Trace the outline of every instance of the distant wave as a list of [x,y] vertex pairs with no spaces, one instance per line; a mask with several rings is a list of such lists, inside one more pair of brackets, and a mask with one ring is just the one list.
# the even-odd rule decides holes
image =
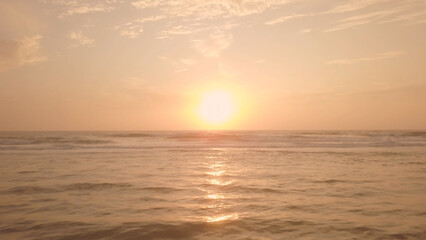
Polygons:
[[335,179],[328,179],[326,180],[314,181],[314,183],[325,183],[329,184],[342,183],[349,182],[345,180]]
[[90,191],[103,190],[107,189],[118,188],[119,189],[132,187],[132,184],[126,183],[75,183],[77,184],[72,184],[64,186],[63,189],[68,190],[75,191],[73,190],[80,191]]
[[425,137],[426,139],[426,131],[422,132],[424,131],[420,132],[405,132],[401,134],[405,136],[420,137]]
[[96,191],[112,189],[120,189],[132,187],[132,185],[128,183],[76,183],[67,185],[52,187],[26,186],[22,186],[14,187],[0,192],[10,194],[37,194],[52,193],[56,193],[66,191]]
[[103,139],[96,139],[77,137],[61,136],[55,137],[51,137],[32,135],[26,135],[22,136],[0,137],[0,145],[27,145],[50,144],[72,144],[93,145],[111,143],[111,140]]
[[156,136],[152,134],[142,133],[121,133],[117,134],[114,134],[108,135],[112,137],[125,138],[141,138],[150,137],[154,137]]
[[29,194],[48,193],[55,193],[60,191],[59,189],[53,188],[44,187],[34,186],[21,186],[17,187],[14,187],[4,191],[2,191],[3,193],[14,194]]
[[89,145],[104,144],[112,142],[107,140],[91,139],[68,139],[64,138],[60,139],[61,138],[57,139],[38,139],[33,141],[33,144],[42,144],[46,143],[61,144],[82,144],[84,145],[87,144]]
[[281,190],[272,188],[261,188],[244,186],[232,184],[222,185],[208,183],[204,184],[201,184],[200,187],[205,188],[213,188],[229,192],[240,193],[259,193],[263,194],[266,193],[279,194],[283,193]]
[[295,148],[358,148],[413,147],[426,147],[426,132],[416,131],[334,131],[305,131],[301,132],[269,131],[195,131],[179,132],[174,132],[120,132],[116,133],[106,132],[97,132],[85,133],[71,132],[63,133],[59,132],[23,133],[0,133],[0,150],[84,150],[96,149],[101,151],[118,150],[166,149],[172,151],[191,151],[204,148],[234,148],[281,150]]
[[143,188],[139,188],[139,190],[146,191],[158,192],[165,193],[169,193],[181,191],[184,191],[184,189],[173,188],[165,187],[145,187]]
[[218,132],[188,132],[184,133],[178,133],[173,135],[169,137],[170,139],[181,140],[191,141],[192,140],[215,141],[240,141],[243,139],[241,135],[228,133]]

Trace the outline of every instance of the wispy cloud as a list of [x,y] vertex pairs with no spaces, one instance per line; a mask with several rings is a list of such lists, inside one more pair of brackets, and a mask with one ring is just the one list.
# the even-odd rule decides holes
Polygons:
[[193,40],[193,45],[197,51],[198,51],[203,55],[207,57],[210,57],[215,58],[219,57],[221,52],[230,46],[233,40],[233,35],[230,33],[225,31],[219,30],[215,30],[217,31],[212,32],[207,39],[201,39]]
[[166,62],[172,66],[175,69],[174,72],[175,73],[185,72],[189,70],[190,68],[190,67],[194,66],[199,62],[194,59],[190,58],[183,58],[175,60],[168,57],[162,56],[160,56],[157,58]]
[[396,8],[398,9],[393,9],[381,11],[369,12],[371,13],[357,15],[343,19],[338,21],[338,24],[329,28],[324,31],[326,32],[330,32],[343,30],[351,28],[362,25],[371,23],[379,19],[390,16],[396,13],[401,11],[401,9]]
[[391,1],[389,0],[348,0],[341,4],[335,6],[329,10],[322,13],[323,14],[338,13],[342,13],[355,11],[366,8],[379,3]]
[[80,45],[87,46],[93,46],[94,42],[95,42],[94,39],[92,39],[86,36],[81,32],[83,31],[77,30],[79,31],[74,31],[70,32],[69,37],[70,39],[75,41],[76,42]]
[[203,19],[220,18],[234,16],[242,16],[260,13],[271,7],[286,4],[291,1],[287,0],[270,0],[266,1],[260,0],[223,0],[219,1],[215,0],[205,0],[201,1],[197,0],[170,1],[164,0],[139,0],[133,2],[132,5],[139,9],[154,8],[158,9],[161,12],[166,15],[174,17],[188,17],[190,16],[199,19]]
[[158,38],[161,39],[170,39],[177,35],[191,35],[207,29],[206,27],[200,26],[200,24],[191,24],[189,25],[180,25],[172,26],[167,29],[162,31],[158,34]]
[[[406,1],[378,0],[349,0],[330,7],[329,10],[319,12],[305,13],[294,13],[282,16],[265,22],[268,25],[274,25],[287,22],[292,20],[310,17],[315,18],[319,18],[330,15],[334,15],[339,19],[322,30],[325,32],[334,32],[354,28],[362,25],[388,23],[402,21],[422,23],[421,19],[424,18],[426,13],[425,8],[424,1],[420,0]],[[381,10],[376,10],[379,4]]]
[[108,12],[114,9],[114,8],[110,6],[100,5],[95,5],[89,6],[91,5],[87,5],[85,6],[76,6],[72,7],[65,12],[59,15],[59,17],[63,17],[70,16],[78,14],[83,14],[93,12]]
[[357,20],[349,21],[337,24],[337,25],[331,27],[324,30],[324,32],[332,32],[344,30],[356,27],[357,26],[364,25],[369,23],[372,21],[365,19],[359,19]]
[[179,59],[178,61],[183,64],[187,66],[192,66],[198,63],[197,62],[197,61],[193,59],[185,58],[187,59]]
[[343,13],[347,12],[351,12],[365,8],[378,3],[387,1],[389,0],[348,0],[350,1],[345,1],[345,3],[341,4],[331,7],[331,9],[325,11],[314,13],[308,13],[310,14],[302,13],[295,13],[288,15],[279,17],[268,21],[264,23],[268,25],[273,25],[286,22],[290,20],[307,17],[312,17],[331,14]]
[[4,71],[6,70],[15,68],[23,65],[32,64],[45,61],[48,59],[47,56],[41,54],[40,51],[41,47],[40,42],[42,38],[40,35],[33,35],[35,36],[28,37],[18,40],[0,40],[0,71]]
[[371,56],[359,58],[342,59],[332,60],[325,63],[328,65],[347,65],[364,62],[368,62],[380,60],[388,59],[400,56],[404,54],[406,54],[406,52],[402,51],[392,51],[394,52],[390,52],[382,53]]
[[311,14],[290,14],[292,15],[284,16],[268,21],[264,23],[268,25],[273,25],[289,21],[290,20],[304,17],[309,16],[311,16]]
[[309,28],[305,29],[299,30],[299,34],[306,34],[311,32],[314,30],[312,28]]
[[379,22],[379,24],[390,23],[402,21],[416,21],[422,18],[420,17],[423,17],[423,21],[425,21],[426,19],[426,10],[421,10],[418,12],[410,13],[397,16],[396,16],[392,18],[383,20]]
[[[178,1],[156,0],[138,0],[131,3],[134,7],[143,10],[154,10],[163,19],[167,19],[166,28],[158,34],[158,38],[172,38],[177,35],[188,35],[207,29],[200,25],[206,23],[202,21],[220,20],[228,23],[232,17],[238,17],[261,13],[270,8],[287,4],[296,0],[270,0],[266,1],[260,0],[223,0],[219,1],[215,0],[186,0]],[[132,26],[128,26],[124,31],[124,35],[128,35],[135,38],[144,26],[141,22],[134,21]]]
[[115,4],[122,2],[122,0],[90,0],[92,1],[76,0],[69,1],[63,0],[41,0],[41,2],[54,5],[59,6],[60,10],[58,17],[62,18],[71,16],[76,15],[85,14],[95,12],[110,12],[116,8]]
[[138,0],[140,1],[135,1],[131,3],[134,7],[141,9],[156,7],[157,7],[162,4],[163,1],[161,0],[149,0],[151,1],[145,0]]
[[120,35],[128,37],[132,39],[137,38],[144,30],[144,24],[148,22],[153,22],[161,20],[165,18],[165,16],[159,15],[157,16],[153,16],[135,19],[135,20],[116,26],[114,29],[120,31]]

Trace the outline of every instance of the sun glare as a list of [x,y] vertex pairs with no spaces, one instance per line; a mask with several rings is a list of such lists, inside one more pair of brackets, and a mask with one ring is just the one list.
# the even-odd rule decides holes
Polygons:
[[215,126],[221,125],[229,122],[233,118],[235,114],[236,108],[234,100],[232,96],[229,92],[222,90],[213,90],[215,91],[210,91],[204,94],[201,100],[200,107],[199,105],[198,113],[201,119],[206,123],[210,125]]

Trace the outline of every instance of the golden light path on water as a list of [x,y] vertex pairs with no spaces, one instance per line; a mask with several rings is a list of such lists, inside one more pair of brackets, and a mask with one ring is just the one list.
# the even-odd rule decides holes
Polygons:
[[234,214],[230,214],[230,215],[221,216],[213,217],[209,217],[207,218],[207,222],[216,222],[228,220],[235,219],[233,220],[238,219],[238,215]]
[[207,181],[210,182],[208,183],[215,185],[219,185],[223,186],[228,185],[232,183],[232,181],[221,181],[217,179],[212,179]]
[[214,153],[214,156],[207,156],[207,172],[204,173],[210,177],[206,179],[209,184],[212,185],[212,189],[206,189],[206,194],[205,198],[214,201],[214,203],[207,206],[207,208],[215,210],[213,216],[206,216],[206,222],[221,222],[229,220],[235,220],[239,218],[238,213],[230,213],[226,212],[224,208],[227,198],[223,193],[218,190],[217,186],[225,186],[233,183],[233,181],[224,179],[227,169],[226,161],[229,160],[224,157],[222,152]]
[[208,175],[215,176],[220,176],[226,171],[222,170],[221,171],[209,172],[205,173]]
[[210,199],[224,199],[225,197],[221,195],[213,194],[211,195],[207,195],[207,198]]

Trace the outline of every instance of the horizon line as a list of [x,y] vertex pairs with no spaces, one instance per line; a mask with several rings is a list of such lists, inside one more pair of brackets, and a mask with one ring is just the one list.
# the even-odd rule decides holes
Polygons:
[[350,132],[351,131],[374,131],[378,132],[393,131],[426,131],[426,129],[292,129],[294,130],[286,129],[191,129],[169,130],[165,130],[158,129],[154,130],[0,130],[0,134],[2,132],[186,132],[190,131],[197,132],[209,132],[230,131],[228,132],[237,131],[251,132],[260,131],[285,131],[289,132],[308,131],[327,131],[331,132],[344,131]]

